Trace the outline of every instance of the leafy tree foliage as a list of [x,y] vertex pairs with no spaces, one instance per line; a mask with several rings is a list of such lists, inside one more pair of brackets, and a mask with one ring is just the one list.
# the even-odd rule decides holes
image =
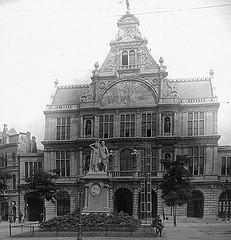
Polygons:
[[169,206],[173,207],[174,226],[176,226],[176,212],[177,206],[180,206],[186,203],[192,196],[192,186],[190,182],[190,174],[186,166],[188,162],[188,157],[185,155],[178,155],[175,161],[169,162],[167,162],[163,165],[165,165],[166,172],[164,176],[163,175],[163,180],[160,186],[162,190],[162,198],[163,198],[166,205]]
[[19,186],[20,190],[25,191],[25,197],[34,197],[38,198],[42,200],[46,200],[48,201],[53,199],[54,198],[55,198],[57,190],[57,186],[53,180],[57,177],[53,175],[43,171],[38,171],[40,172],[37,172],[30,178],[25,179],[26,183]]

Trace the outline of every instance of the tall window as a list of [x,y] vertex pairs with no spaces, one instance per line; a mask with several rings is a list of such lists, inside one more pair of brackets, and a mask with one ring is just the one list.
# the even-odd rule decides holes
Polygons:
[[70,175],[70,151],[56,151],[56,169],[60,176],[63,177],[69,177]]
[[128,65],[128,53],[126,50],[122,52],[122,65]]
[[156,125],[157,127],[156,118],[156,113],[149,113],[147,114],[142,114],[142,137],[151,137],[156,136]]
[[27,179],[29,175],[28,174],[28,168],[29,170],[28,162],[25,162],[25,179]]
[[204,135],[205,116],[204,112],[189,112],[188,115],[188,134],[189,136],[196,135]]
[[221,175],[231,175],[231,157],[222,157],[222,162],[221,171]]
[[68,192],[65,191],[61,191],[57,193],[57,216],[60,216],[70,213],[70,196]]
[[157,174],[156,171],[158,171],[158,149],[156,148],[152,148],[152,154],[151,167],[151,171],[155,173],[151,175],[155,175]]
[[201,146],[197,146],[189,148],[189,165],[188,163],[189,170],[192,175],[199,175],[204,174],[205,156],[205,148]]
[[56,135],[56,139],[59,140],[69,140],[70,138],[70,119],[69,117],[67,118],[57,118],[57,122]]
[[13,166],[14,165],[16,164],[16,153],[12,153]]
[[135,65],[135,51],[134,50],[130,50],[129,53],[129,65]]
[[99,138],[111,138],[113,137],[114,121],[114,115],[100,115],[99,120]]
[[122,114],[120,117],[120,137],[134,137],[135,135],[135,114]]
[[16,189],[16,175],[13,175],[12,180],[12,189]]

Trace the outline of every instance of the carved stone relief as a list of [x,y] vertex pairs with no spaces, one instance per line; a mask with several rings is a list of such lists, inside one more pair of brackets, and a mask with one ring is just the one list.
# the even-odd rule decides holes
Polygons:
[[125,80],[127,81],[121,81],[117,83],[108,89],[104,94],[101,100],[101,106],[113,107],[114,106],[137,106],[152,105],[152,106],[156,103],[155,98],[155,94],[146,84],[139,81]]

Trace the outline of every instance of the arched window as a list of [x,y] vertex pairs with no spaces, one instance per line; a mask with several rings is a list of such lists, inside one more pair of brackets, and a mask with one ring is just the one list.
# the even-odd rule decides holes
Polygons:
[[60,216],[70,213],[70,196],[68,192],[65,191],[61,191],[57,193],[57,216]]
[[129,55],[129,65],[135,65],[135,51],[134,50],[130,50]]
[[170,117],[165,117],[164,120],[164,133],[170,134],[171,130],[171,121]]
[[91,136],[92,130],[92,122],[89,118],[86,122],[85,127],[85,136]]
[[128,53],[126,50],[122,52],[122,65],[128,65]]

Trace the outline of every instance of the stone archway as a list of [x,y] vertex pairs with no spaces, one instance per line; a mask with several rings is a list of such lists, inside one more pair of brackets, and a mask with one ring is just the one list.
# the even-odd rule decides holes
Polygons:
[[187,217],[203,218],[204,210],[204,196],[202,192],[198,190],[196,190],[192,192],[192,199],[188,202],[187,207]]
[[133,213],[133,196],[131,191],[126,188],[120,188],[115,192],[114,199],[114,208],[115,212],[119,213],[119,212],[123,211],[125,213],[129,213],[127,214],[132,215]]

